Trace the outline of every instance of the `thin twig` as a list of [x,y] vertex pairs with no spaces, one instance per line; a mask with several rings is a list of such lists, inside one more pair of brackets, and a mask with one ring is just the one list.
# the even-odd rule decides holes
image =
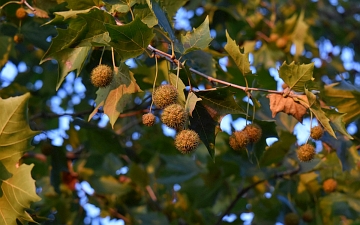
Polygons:
[[219,218],[215,225],[221,225],[223,219],[233,208],[241,197],[251,189],[258,185],[259,184],[264,182],[268,180],[269,179],[274,179],[281,178],[285,176],[290,176],[296,174],[300,171],[300,166],[294,170],[290,171],[286,171],[282,173],[278,173],[267,179],[260,180],[240,190],[239,191],[236,196],[231,203],[222,214]]
[[[246,92],[247,91],[259,91],[271,93],[281,94],[284,92],[282,91],[270,90],[266,89],[256,88],[252,88],[248,87],[248,88],[218,79],[211,77],[203,73],[192,68],[189,68],[189,69],[192,73],[196,74],[205,78],[209,81],[212,82],[216,82],[224,85],[242,90]],[[173,59],[171,55],[153,47],[150,45],[148,45],[148,49],[158,55],[166,59],[166,60],[175,64],[179,64],[181,67],[182,65],[177,59]]]

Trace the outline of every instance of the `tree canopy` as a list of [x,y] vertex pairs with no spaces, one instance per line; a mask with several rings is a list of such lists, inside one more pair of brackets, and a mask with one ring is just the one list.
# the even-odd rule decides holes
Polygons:
[[[120,220],[127,224],[165,225],[170,224],[243,224],[248,217],[252,224],[274,224],[278,222],[286,225],[307,224],[360,224],[360,158],[359,154],[360,80],[360,6],[356,0],[269,1],[193,0],[24,0],[16,1],[0,0],[0,223],[9,225],[24,224],[90,224],[100,218]],[[89,205],[96,206],[101,212],[94,217],[89,214]],[[229,125],[221,123],[226,116]]]

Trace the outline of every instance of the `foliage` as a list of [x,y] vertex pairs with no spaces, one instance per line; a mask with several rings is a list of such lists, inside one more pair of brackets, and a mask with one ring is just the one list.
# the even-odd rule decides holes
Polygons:
[[[360,49],[359,8],[356,0],[340,1],[266,1],[104,0],[12,1],[0,0],[0,154],[0,222],[6,224],[85,224],[95,220],[85,210],[90,203],[100,209],[99,217],[123,220],[127,224],[243,224],[241,215],[253,213],[252,224],[274,224],[283,221],[291,215],[302,218],[300,224],[358,224],[360,211],[359,179],[360,175],[359,137],[359,103],[360,90],[358,61]],[[162,110],[152,103],[153,90],[165,83],[173,85],[178,96],[176,101],[186,114],[185,125],[172,132],[190,129],[196,141],[178,140],[183,149],[197,145],[200,137],[201,143],[195,151],[176,151],[173,137],[164,135],[161,119]],[[238,125],[233,122],[228,133],[222,131],[220,125],[226,115],[233,120],[246,121],[242,125],[253,123],[260,127],[259,140],[235,151],[230,148],[229,137]],[[113,71],[112,83],[96,89],[90,82],[91,71],[100,64],[110,66]],[[301,162],[297,157],[299,146],[316,147],[317,153],[310,162]],[[319,141],[308,138],[315,121],[326,131]],[[151,113],[156,116],[155,125],[147,127],[142,124],[142,114]],[[193,29],[180,27],[178,11],[191,16],[181,22],[189,22]],[[9,65],[15,65],[17,75],[11,81]],[[330,179],[335,187],[324,189],[323,183]],[[306,128],[294,129],[298,122],[308,124]],[[226,215],[236,215],[234,220],[223,220]],[[21,17],[16,15],[19,8],[24,8]],[[86,190],[86,182],[94,191]],[[275,143],[268,142],[275,137]]]

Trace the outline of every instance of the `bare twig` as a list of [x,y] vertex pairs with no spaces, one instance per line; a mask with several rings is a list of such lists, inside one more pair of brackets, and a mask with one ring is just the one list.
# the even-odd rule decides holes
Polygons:
[[[203,77],[207,79],[208,81],[212,82],[216,82],[224,85],[242,90],[246,92],[249,91],[260,91],[264,92],[281,94],[284,92],[282,91],[270,90],[266,89],[256,88],[252,88],[248,87],[248,88],[218,79],[211,77],[203,73],[192,68],[188,69],[193,73]],[[174,64],[182,66],[178,59],[174,58],[169,54],[157,49],[150,45],[148,45],[147,49],[164,58],[168,61],[174,63]]]
[[259,184],[264,182],[268,180],[269,179],[273,179],[282,178],[285,176],[291,176],[297,174],[300,170],[300,165],[299,167],[295,169],[290,171],[286,171],[281,173],[278,173],[269,178],[261,180],[258,181],[242,189],[240,189],[236,196],[231,203],[227,208],[222,214],[219,218],[215,225],[219,225],[221,224],[223,219],[232,209],[240,198],[251,189],[258,185]]

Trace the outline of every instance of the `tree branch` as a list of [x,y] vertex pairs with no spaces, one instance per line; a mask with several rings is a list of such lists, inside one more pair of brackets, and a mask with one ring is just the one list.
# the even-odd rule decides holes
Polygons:
[[267,179],[260,180],[242,189],[240,189],[233,201],[231,203],[222,214],[219,218],[215,225],[221,225],[223,219],[233,208],[239,199],[246,193],[251,189],[258,185],[259,184],[264,182],[268,180],[269,179],[274,179],[281,178],[285,176],[291,176],[297,174],[300,170],[300,166],[294,170],[290,171],[286,171],[281,173],[274,174],[274,175]]
[[[212,82],[216,82],[224,85],[242,90],[246,92],[249,91],[260,91],[264,92],[281,94],[284,92],[282,91],[270,90],[266,89],[256,88],[249,88],[242,86],[238,85],[228,82],[218,79],[211,77],[203,73],[192,68],[188,69],[193,73],[203,77],[207,79],[208,81]],[[175,64],[176,65],[180,64],[183,68],[181,61],[180,63],[178,59],[172,57],[171,55],[153,47],[154,46],[148,45],[147,49],[154,53],[155,54],[160,56],[170,62]]]

